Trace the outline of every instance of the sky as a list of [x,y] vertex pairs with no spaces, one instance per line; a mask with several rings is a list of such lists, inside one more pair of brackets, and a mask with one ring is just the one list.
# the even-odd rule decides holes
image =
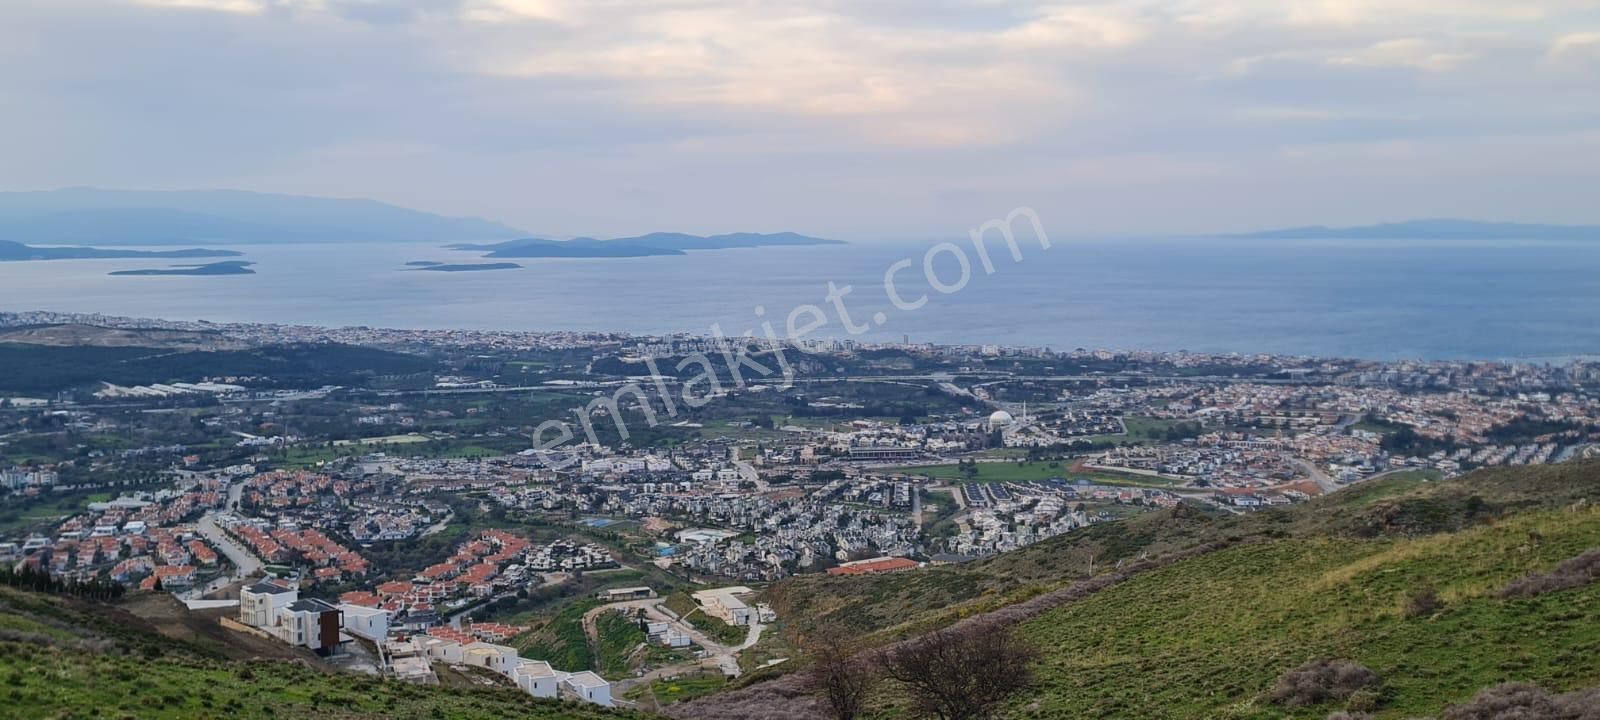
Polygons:
[[1600,0],[1112,0],[1054,3],[1001,0],[656,0],[5,0],[0,18],[0,191],[80,186],[151,189],[228,188],[377,199],[435,212],[483,216],[548,236],[788,230],[853,240],[957,236],[1020,205],[1035,208],[1053,235],[1194,233],[1436,217],[1600,224]]

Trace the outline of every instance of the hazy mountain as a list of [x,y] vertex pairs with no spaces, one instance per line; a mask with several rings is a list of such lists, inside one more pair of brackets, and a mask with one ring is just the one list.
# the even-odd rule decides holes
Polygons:
[[1230,238],[1295,239],[1501,239],[1534,240],[1566,239],[1600,240],[1600,226],[1574,226],[1476,221],[1455,219],[1425,219],[1410,221],[1341,228],[1322,226],[1310,226],[1222,236]]
[[199,249],[188,249],[164,251],[153,251],[118,249],[106,249],[91,247],[35,247],[9,241],[0,241],[0,261],[18,261],[80,259],[164,258],[190,258],[235,257],[242,254],[235,251]]
[[492,244],[458,244],[451,246],[456,249],[487,252],[486,257],[512,258],[553,257],[634,257],[684,254],[688,251],[783,246],[802,246],[844,244],[840,241],[817,238],[786,232],[769,234],[737,233],[708,236],[699,236],[680,233],[658,232],[639,236],[602,240],[586,237],[563,241],[532,238]]
[[483,219],[447,217],[363,199],[338,199],[224,190],[184,191],[131,191],[74,188],[51,191],[0,193],[0,237],[26,243],[114,245],[288,243],[408,241],[427,242],[495,241],[526,236],[525,232]]
[[114,271],[107,274],[114,276],[211,276],[234,275],[252,275],[256,272],[249,267],[255,263],[244,261],[223,261],[214,263],[198,265],[180,265],[162,269],[141,269]]

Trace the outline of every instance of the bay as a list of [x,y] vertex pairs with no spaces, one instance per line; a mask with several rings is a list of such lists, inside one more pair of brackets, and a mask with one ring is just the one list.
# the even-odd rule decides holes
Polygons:
[[[786,316],[807,303],[825,310],[829,322],[809,335],[875,342],[899,341],[1216,352],[1260,352],[1383,359],[1559,359],[1600,354],[1600,241],[1156,240],[1057,241],[1048,250],[1019,237],[1023,258],[1015,263],[998,240],[990,242],[994,273],[987,274],[968,240],[954,243],[968,263],[971,281],[950,295],[933,291],[924,275],[923,258],[936,243],[763,248],[691,253],[673,257],[520,260],[521,268],[472,273],[416,272],[406,261],[481,262],[477,255],[430,246],[390,244],[340,244],[239,247],[258,274],[215,277],[111,277],[109,271],[169,266],[168,261],[86,260],[0,263],[0,307],[172,319],[440,329],[605,330],[646,334],[707,333],[715,322],[726,334],[743,334],[769,319],[783,335]],[[899,295],[910,302],[927,293],[927,303],[914,311],[895,308],[885,293],[884,272],[902,258],[913,262],[896,275]],[[841,300],[863,333],[850,334],[827,296],[829,283],[852,290]],[[937,252],[932,267],[945,283],[961,277],[955,252]]]

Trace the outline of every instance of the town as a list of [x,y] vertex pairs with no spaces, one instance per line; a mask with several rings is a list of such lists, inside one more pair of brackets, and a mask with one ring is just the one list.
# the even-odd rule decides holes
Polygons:
[[[1600,455],[1600,363],[1383,362],[1321,358],[812,341],[788,348],[750,339],[206,324],[28,313],[0,315],[0,327],[65,326],[183,334],[250,347],[293,345],[309,353],[364,352],[387,370],[267,372],[257,366],[190,376],[179,370],[0,389],[0,559],[9,567],[169,596],[229,631],[281,644],[339,669],[419,683],[511,685],[529,694],[611,706],[657,708],[793,657],[763,588],[795,574],[863,575],[966,562],[1184,502],[1236,514],[1299,502],[1374,478],[1404,476],[1426,483],[1487,466],[1555,464]],[[790,376],[741,374],[734,355],[773,368],[781,352]],[[683,370],[690,358],[707,360],[701,378]]]

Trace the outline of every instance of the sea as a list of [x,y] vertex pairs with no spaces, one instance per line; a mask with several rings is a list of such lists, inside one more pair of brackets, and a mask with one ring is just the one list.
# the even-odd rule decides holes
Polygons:
[[[475,254],[431,245],[348,243],[231,247],[243,252],[257,274],[234,276],[110,276],[113,270],[156,268],[204,260],[75,260],[0,262],[0,310],[44,310],[172,319],[431,329],[600,330],[647,334],[687,333],[764,334],[763,321],[783,336],[791,320],[810,337],[853,338],[863,342],[918,342],[1104,349],[1255,353],[1382,359],[1467,359],[1554,362],[1600,355],[1600,241],[1294,240],[1220,239],[1057,240],[1047,248],[1019,236],[1020,261],[997,239],[990,239],[988,268],[970,241],[737,249],[648,258],[520,259],[521,269],[453,273],[415,270],[406,262],[489,263]],[[893,269],[899,306],[886,293],[885,273]]]

